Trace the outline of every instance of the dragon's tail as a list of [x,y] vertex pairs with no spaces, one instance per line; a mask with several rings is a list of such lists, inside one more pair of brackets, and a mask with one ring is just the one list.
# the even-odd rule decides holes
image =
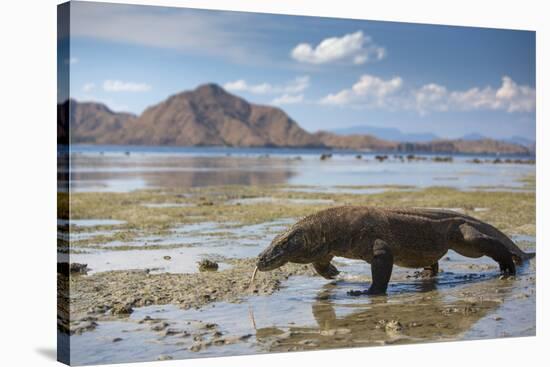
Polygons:
[[536,256],[536,252],[533,252],[527,253],[520,250],[519,252],[521,253],[513,255],[512,254],[513,259],[516,264],[520,264],[525,261],[528,261]]
[[535,257],[536,256],[536,252],[525,253],[524,251],[522,258],[522,260],[529,260]]

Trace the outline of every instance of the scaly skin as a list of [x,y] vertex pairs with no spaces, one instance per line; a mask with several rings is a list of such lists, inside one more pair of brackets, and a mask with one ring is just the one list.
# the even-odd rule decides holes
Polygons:
[[411,268],[424,268],[424,275],[433,276],[438,273],[438,261],[451,249],[464,256],[475,258],[486,256],[493,258],[500,266],[501,271],[507,274],[515,274],[515,262],[519,263],[536,255],[525,253],[515,245],[511,239],[494,227],[472,217],[447,210],[410,209],[346,206],[327,209],[306,217],[299,221],[282,234],[276,237],[268,248],[259,255],[257,263],[258,270],[263,271],[273,270],[289,262],[311,264],[320,275],[328,279],[334,278],[339,272],[330,262],[334,256],[363,260],[371,264],[373,282],[366,294],[382,294],[386,292],[393,265]]

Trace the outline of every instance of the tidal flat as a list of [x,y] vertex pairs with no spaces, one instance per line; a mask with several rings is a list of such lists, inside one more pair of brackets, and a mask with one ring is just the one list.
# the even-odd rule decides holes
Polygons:
[[[70,235],[70,262],[87,264],[87,274],[72,274],[69,279],[71,320],[59,330],[72,333],[71,346],[75,364],[109,363],[130,360],[140,361],[376,345],[535,335],[535,287],[536,259],[522,266],[515,278],[501,279],[496,263],[487,258],[470,259],[451,252],[440,262],[441,273],[434,279],[420,279],[416,270],[395,267],[387,297],[349,296],[348,291],[367,288],[370,281],[370,266],[364,262],[340,258],[333,261],[342,273],[332,282],[317,276],[308,265],[289,264],[273,272],[259,274],[253,287],[249,283],[255,256],[279,233],[300,218],[325,208],[341,205],[363,205],[389,207],[447,208],[471,215],[492,224],[513,238],[526,251],[535,251],[535,204],[534,175],[523,179],[520,191],[488,187],[463,190],[444,186],[418,187],[407,185],[365,185],[331,191],[311,189],[310,185],[232,185],[152,189],[123,192],[71,192],[70,221]],[[221,264],[217,271],[200,272],[197,261],[208,259]]]

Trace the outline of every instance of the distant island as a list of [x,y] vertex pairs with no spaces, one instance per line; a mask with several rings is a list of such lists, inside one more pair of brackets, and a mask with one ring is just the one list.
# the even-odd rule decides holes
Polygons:
[[386,140],[370,134],[322,131],[311,133],[302,128],[280,108],[269,106],[253,104],[226,91],[217,84],[204,84],[191,91],[185,91],[171,96],[160,103],[149,107],[139,117],[133,114],[114,112],[104,104],[92,102],[79,102],[72,99],[58,106],[58,136],[67,136],[63,123],[69,117],[71,143],[114,145],[204,146],[310,148],[345,149],[365,151],[379,151],[408,153],[413,152],[494,154],[495,153],[528,155],[533,153],[533,148],[509,141],[503,141],[481,137],[477,139],[466,138],[458,139],[435,139],[428,141],[418,141],[424,139],[410,139],[415,141]]

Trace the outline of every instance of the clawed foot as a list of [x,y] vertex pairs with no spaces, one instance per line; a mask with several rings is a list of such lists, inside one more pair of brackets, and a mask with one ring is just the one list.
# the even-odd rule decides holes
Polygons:
[[428,279],[436,277],[439,274],[430,269],[425,269],[417,273],[417,278],[426,279]]
[[386,291],[385,290],[381,290],[373,289],[372,287],[367,290],[351,290],[346,293],[350,296],[375,295],[385,295],[386,293]]
[[330,263],[326,264],[313,264],[314,267],[317,273],[326,279],[333,279],[340,273],[336,267]]
[[424,269],[426,270],[419,271],[415,271],[414,274],[410,275],[407,275],[407,278],[422,279],[430,279],[435,278],[438,274],[433,272],[431,269]]
[[516,272],[515,264],[512,262],[510,263],[501,263],[500,266],[500,270],[503,277],[515,276]]

